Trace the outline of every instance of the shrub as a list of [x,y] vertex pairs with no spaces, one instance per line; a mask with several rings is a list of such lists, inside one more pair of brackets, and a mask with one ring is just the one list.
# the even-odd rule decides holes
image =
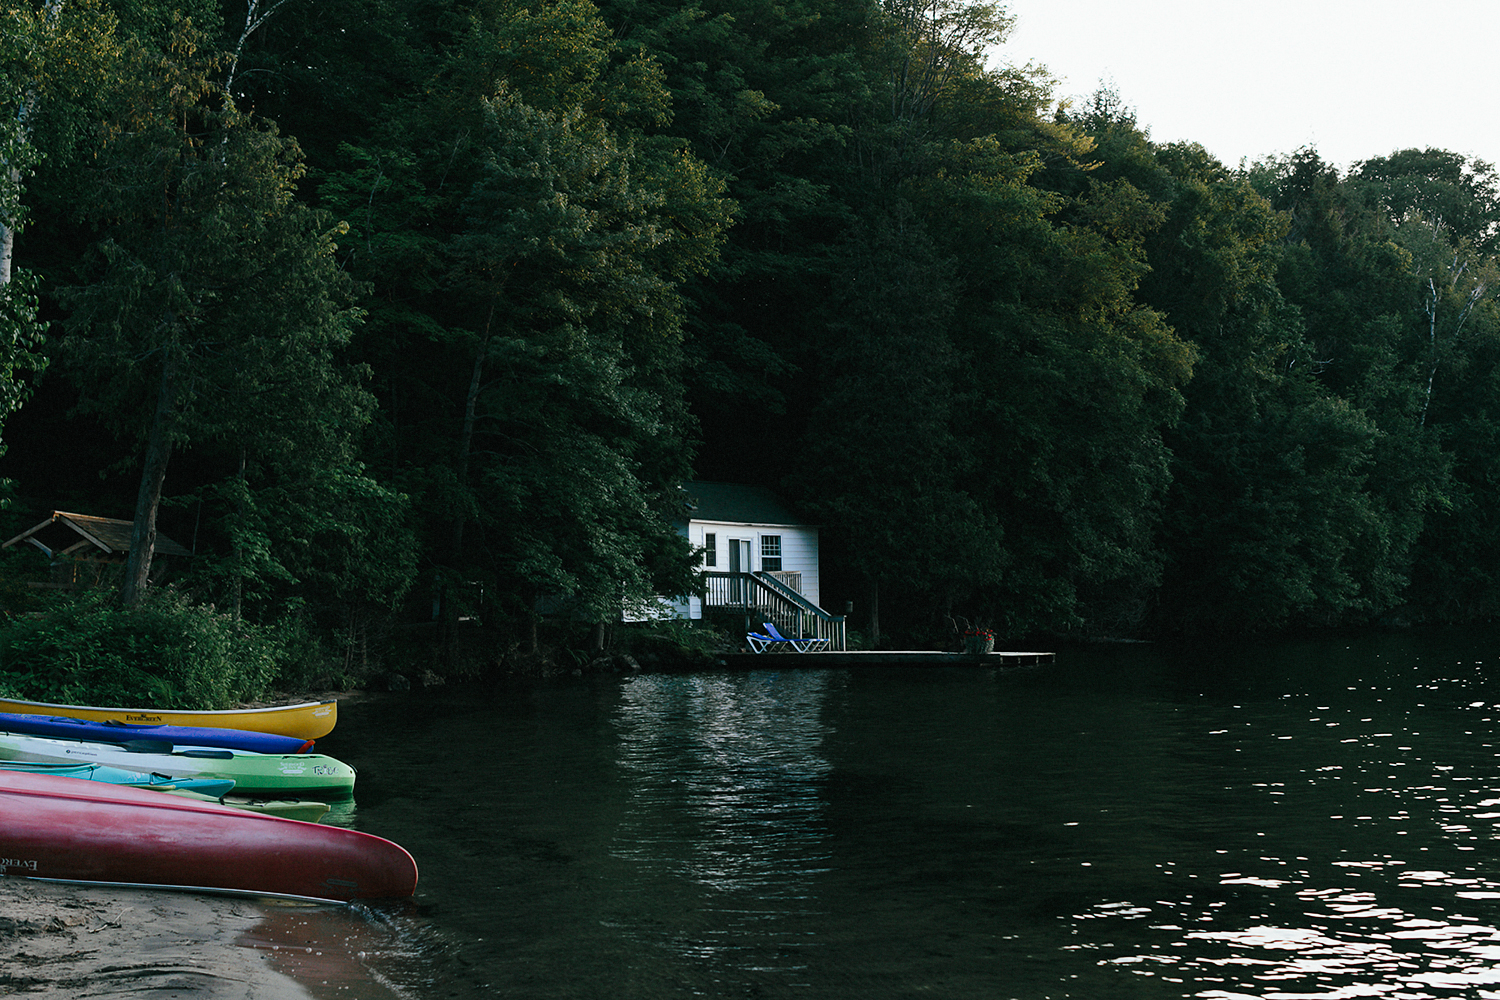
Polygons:
[[10,619],[0,630],[0,687],[13,696],[48,702],[128,706],[152,704],[202,710],[219,709],[264,696],[277,677],[282,645],[271,631],[218,612],[211,606],[195,605],[171,591],[153,593],[135,609],[123,609],[111,604],[107,595],[93,594],[61,601],[40,614]]
[[616,641],[623,651],[638,655],[652,653],[680,660],[698,660],[710,658],[732,647],[724,635],[706,623],[675,619],[667,619],[620,626],[616,634]]

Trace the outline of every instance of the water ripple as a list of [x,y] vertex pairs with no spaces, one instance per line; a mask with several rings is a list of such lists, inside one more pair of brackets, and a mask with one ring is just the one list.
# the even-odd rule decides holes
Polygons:
[[655,904],[667,900],[707,919],[679,914],[657,921],[611,918],[626,935],[694,961],[729,964],[743,970],[803,968],[809,933],[801,923],[818,912],[813,880],[829,868],[830,850],[822,783],[832,768],[821,749],[825,733],[821,713],[828,675],[819,671],[692,677],[643,676],[625,686],[616,721],[619,738],[618,762],[628,790],[628,802],[611,843],[611,855],[630,864],[624,877]]

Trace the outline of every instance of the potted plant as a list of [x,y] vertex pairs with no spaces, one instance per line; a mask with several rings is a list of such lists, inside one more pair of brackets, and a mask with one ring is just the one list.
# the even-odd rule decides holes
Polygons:
[[993,652],[995,640],[994,630],[975,626],[966,629],[963,634],[964,652],[972,654],[984,654]]

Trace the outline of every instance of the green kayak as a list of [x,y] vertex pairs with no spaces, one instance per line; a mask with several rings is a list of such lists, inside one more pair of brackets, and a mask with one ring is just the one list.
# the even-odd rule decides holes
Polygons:
[[122,745],[47,738],[0,732],[0,761],[26,761],[69,764],[95,764],[175,778],[213,778],[233,780],[236,796],[337,800],[352,797],[356,771],[349,765],[323,754],[266,754],[235,750],[178,747],[150,742]]
[[189,790],[175,790],[172,794],[198,801],[214,802],[244,810],[308,822],[319,822],[330,810],[329,804],[320,800],[291,798],[281,799],[258,798],[227,795],[219,797]]

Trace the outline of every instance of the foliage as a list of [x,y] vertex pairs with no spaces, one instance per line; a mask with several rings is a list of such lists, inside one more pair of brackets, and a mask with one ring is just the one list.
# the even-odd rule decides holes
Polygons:
[[1346,183],[1371,205],[1383,210],[1398,229],[1419,220],[1430,226],[1444,230],[1457,240],[1467,241],[1486,253],[1500,250],[1500,178],[1494,165],[1445,150],[1430,148],[1424,150],[1406,149],[1359,163]]
[[201,50],[202,36],[187,22],[179,22],[162,49],[135,39],[127,46],[128,68],[99,127],[100,152],[82,178],[79,214],[102,231],[80,282],[67,289],[62,358],[80,392],[79,411],[98,415],[142,450],[142,470],[134,517],[137,528],[123,595],[127,603],[137,599],[149,572],[155,520],[173,450],[215,444],[272,461],[293,453],[305,461],[347,459],[353,436],[366,419],[371,401],[336,354],[358,320],[349,279],[333,262],[334,236],[343,228],[291,198],[300,169],[296,144],[224,104],[212,78],[222,60]]
[[26,271],[15,271],[9,281],[0,287],[0,420],[19,409],[30,395],[31,387],[24,379],[24,373],[45,371],[47,359],[42,350],[46,325],[39,317],[38,281],[34,275]]
[[647,653],[654,653],[673,662],[696,663],[722,652],[731,645],[724,635],[703,622],[692,622],[680,619],[669,619],[621,626],[615,633],[615,646],[638,657]]
[[118,608],[99,595],[60,601],[42,614],[8,619],[0,633],[0,686],[13,696],[47,702],[132,705],[169,703],[175,707],[216,710],[265,696],[277,678],[285,651],[273,633],[169,592],[159,592],[133,609]]
[[338,607],[369,605],[391,607],[399,605],[412,585],[415,571],[415,540],[408,520],[409,500],[371,480],[357,467],[314,469],[305,479],[278,479],[256,490],[244,479],[229,479],[206,487],[195,500],[227,513],[222,520],[227,537],[223,555],[202,557],[191,566],[189,579],[226,604],[236,593],[259,621],[275,619],[274,609],[298,594],[301,600]]
[[[565,608],[579,634],[618,618],[621,606],[691,589],[694,557],[673,524],[675,488],[686,478],[750,480],[788,492],[822,524],[824,604],[856,599],[883,641],[948,642],[947,615],[969,608],[1000,634],[1243,631],[1364,622],[1401,612],[1435,620],[1500,614],[1500,413],[1500,180],[1491,164],[1439,149],[1403,149],[1338,172],[1311,149],[1230,170],[1193,142],[1158,143],[1115,91],[1060,105],[1045,68],[992,60],[1013,22],[1003,5],[972,0],[693,0],[373,0],[278,6],[139,0],[3,1],[0,71],[2,126],[0,218],[23,232],[17,274],[0,303],[0,411],[8,430],[83,456],[103,426],[125,444],[83,472],[139,472],[136,523],[190,514],[202,554],[185,584],[197,598],[297,636],[306,677],[375,671],[392,624],[419,604],[447,658],[481,629],[496,649],[538,648],[539,608]],[[36,460],[21,488],[50,510],[57,471]],[[47,362],[72,384],[28,377]]]
[[689,557],[667,518],[666,497],[689,472],[689,422],[681,390],[682,281],[710,266],[729,216],[720,181],[678,143],[649,133],[665,116],[666,95],[650,58],[621,58],[593,7],[579,2],[531,10],[499,4],[476,9],[427,80],[422,98],[395,104],[390,114],[403,125],[343,148],[341,169],[324,174],[320,190],[352,220],[358,267],[391,306],[373,311],[366,346],[387,404],[377,447],[400,455],[395,474],[410,489],[428,560],[453,584],[481,581],[492,607],[523,620],[541,596],[566,597],[574,611],[602,620],[617,616],[622,600],[685,585]]
[[[69,116],[49,114],[89,86],[88,75],[109,59],[111,22],[93,3],[83,0],[76,10],[59,11],[55,4],[39,8],[24,2],[0,3],[0,421],[17,410],[30,393],[23,375],[44,370],[48,360],[41,351],[46,325],[40,318],[39,279],[33,271],[14,267],[16,240],[29,215],[23,199],[25,182],[57,137],[59,121]],[[38,143],[37,126],[40,119],[44,131]]]
[[837,252],[841,267],[829,329],[828,370],[836,374],[811,415],[802,467],[792,480],[814,514],[836,526],[834,539],[843,564],[866,579],[875,594],[882,588],[945,603],[995,579],[1000,567],[1000,529],[974,497],[979,456],[957,427],[962,398],[955,388],[963,361],[944,333],[955,308],[952,262],[941,258],[918,220],[900,214],[857,226]]

